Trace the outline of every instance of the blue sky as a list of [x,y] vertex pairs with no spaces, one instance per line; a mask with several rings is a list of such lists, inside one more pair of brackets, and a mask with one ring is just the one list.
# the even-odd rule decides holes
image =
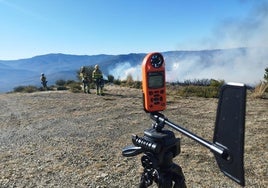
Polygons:
[[125,0],[0,0],[0,60],[7,60],[25,58],[51,53],[60,53],[82,55],[111,54],[145,53],[154,51],[185,50],[202,50],[204,49],[261,46],[266,45],[267,37],[267,13],[264,15],[258,14],[261,12],[268,12],[264,10],[258,11],[264,5],[267,9],[267,1],[241,0],[138,0],[131,1]]

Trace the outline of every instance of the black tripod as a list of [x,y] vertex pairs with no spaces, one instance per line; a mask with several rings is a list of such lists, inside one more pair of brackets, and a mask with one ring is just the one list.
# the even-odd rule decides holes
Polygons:
[[170,187],[179,188],[184,188],[186,187],[183,173],[181,167],[173,162],[172,159],[177,156],[180,152],[180,139],[176,138],[173,132],[168,130],[163,130],[164,125],[164,121],[161,121],[157,118],[156,121],[153,125],[153,127],[144,131],[144,136],[139,138],[136,134],[132,138],[133,146],[129,146],[123,149],[123,156],[129,157],[131,156],[135,156],[141,153],[144,153],[141,159],[142,166],[144,167],[139,186],[141,188],[147,188],[155,182],[159,188],[172,188]]

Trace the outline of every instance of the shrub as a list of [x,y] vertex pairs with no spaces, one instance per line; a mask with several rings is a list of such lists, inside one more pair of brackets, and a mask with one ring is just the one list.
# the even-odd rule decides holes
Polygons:
[[216,98],[219,96],[219,92],[221,87],[224,83],[224,81],[222,81],[213,80],[210,85],[206,86],[194,85],[186,85],[182,86],[171,84],[172,85],[168,86],[169,90],[168,92],[172,95],[178,95],[184,97],[199,97],[212,98]]
[[74,82],[68,85],[68,87],[69,87],[71,92],[76,93],[77,93],[81,92],[82,88],[81,89],[81,84],[78,82]]
[[77,81],[71,80],[67,80],[66,83],[66,85],[69,85],[75,83]]
[[108,82],[113,83],[114,81],[114,76],[110,75],[108,75],[107,78],[108,78]]
[[35,86],[28,86],[25,88],[25,92],[30,93],[38,91],[38,88]]
[[116,79],[112,82],[116,85],[121,85],[121,81],[118,77],[118,79]]
[[67,87],[63,86],[58,86],[57,89],[58,91],[63,90],[67,90]]
[[137,89],[141,89],[142,87],[142,82],[140,81],[135,81],[133,87]]
[[225,81],[223,80],[217,80],[211,79],[210,81],[210,85],[209,86],[219,89],[224,85]]
[[26,86],[18,86],[14,88],[13,91],[16,92],[23,92],[23,91],[25,87]]
[[185,86],[178,90],[178,94],[181,96],[186,97],[194,97],[192,96],[201,97],[210,98],[214,98],[218,97],[218,94],[219,92],[217,88],[215,88],[208,86]]
[[58,79],[55,83],[57,84],[56,85],[60,86],[64,86],[66,83],[66,81],[62,79],[59,80]]
[[16,92],[30,93],[38,91],[38,88],[35,86],[30,85],[28,86],[19,86],[14,88],[13,91]]
[[264,78],[265,82],[268,82],[268,66],[266,69],[265,67],[265,71]]

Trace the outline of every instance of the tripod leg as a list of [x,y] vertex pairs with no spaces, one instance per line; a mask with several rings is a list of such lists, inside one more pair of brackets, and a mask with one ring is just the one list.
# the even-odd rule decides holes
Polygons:
[[173,175],[172,176],[173,180],[175,183],[173,187],[176,188],[185,188],[187,187],[185,183],[185,178],[183,173],[182,168],[174,163],[173,162],[172,169],[171,167]]
[[144,177],[143,175],[142,175],[139,186],[139,188],[147,188],[148,187],[145,182]]
[[139,188],[146,188],[150,186],[151,184],[152,186],[153,181],[151,180],[152,176],[151,178],[150,176],[147,171],[147,173],[145,172],[143,172],[140,180]]
[[160,174],[159,180],[157,184],[158,184],[158,188],[172,188],[172,174],[168,173],[166,173],[163,175]]

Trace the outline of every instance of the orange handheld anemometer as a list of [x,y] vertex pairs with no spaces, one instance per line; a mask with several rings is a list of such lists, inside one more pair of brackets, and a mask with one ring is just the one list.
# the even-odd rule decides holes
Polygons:
[[165,65],[163,56],[159,53],[151,53],[147,54],[143,61],[142,66],[142,82],[143,100],[144,110],[147,112],[155,112],[165,110],[166,106],[166,97],[165,76]]

